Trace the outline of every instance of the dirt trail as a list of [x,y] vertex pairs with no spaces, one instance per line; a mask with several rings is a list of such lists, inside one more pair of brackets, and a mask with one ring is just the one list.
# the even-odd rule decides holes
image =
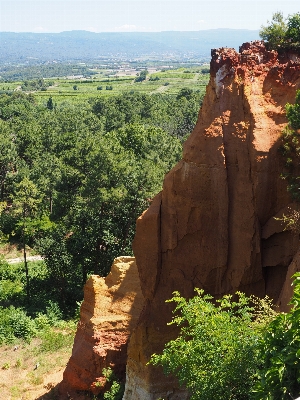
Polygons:
[[[20,263],[24,261],[24,259],[20,257],[16,257],[18,258],[7,259],[6,261],[10,264]],[[28,262],[29,261],[36,261],[43,260],[42,256],[38,255],[34,256],[29,256],[26,258]]]

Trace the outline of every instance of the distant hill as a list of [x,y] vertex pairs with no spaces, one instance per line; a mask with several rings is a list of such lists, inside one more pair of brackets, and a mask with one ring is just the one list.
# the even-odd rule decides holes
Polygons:
[[22,33],[0,32],[0,63],[23,63],[53,61],[95,60],[101,57],[131,58],[153,56],[174,56],[175,58],[210,57],[210,49],[221,47],[233,47],[237,49],[244,42],[259,39],[258,31],[253,30],[214,29],[216,30],[188,31],[190,32],[173,31],[155,32],[151,33],[145,32],[115,33],[94,33],[86,31],[73,31],[58,33]]

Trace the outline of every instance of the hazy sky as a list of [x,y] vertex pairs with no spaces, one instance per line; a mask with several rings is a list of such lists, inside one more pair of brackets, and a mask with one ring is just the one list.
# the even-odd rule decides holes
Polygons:
[[96,32],[115,31],[154,31],[177,30],[183,31],[222,28],[234,28],[257,29],[271,19],[274,12],[281,11],[287,16],[300,11],[300,0],[286,0],[277,1],[270,0],[252,1],[236,0],[120,0],[10,0],[0,0],[0,31],[27,32],[58,32],[72,30],[87,30]]

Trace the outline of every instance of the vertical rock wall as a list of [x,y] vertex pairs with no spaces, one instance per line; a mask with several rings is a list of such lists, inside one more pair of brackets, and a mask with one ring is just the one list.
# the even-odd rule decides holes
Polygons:
[[[131,337],[128,352],[126,389],[124,400],[184,399],[187,395],[179,389],[174,378],[164,378],[161,370],[146,365],[151,355],[162,350],[164,343],[176,335],[176,329],[166,325],[171,319],[172,305],[164,303],[176,289],[185,297],[192,297],[195,286],[217,296],[238,290],[262,296],[269,293],[276,302],[285,301],[287,296],[285,280],[290,263],[298,248],[299,238],[289,232],[283,231],[283,226],[273,226],[273,217],[280,214],[290,202],[284,181],[279,178],[283,166],[278,151],[279,137],[286,124],[285,103],[294,101],[296,90],[300,88],[300,58],[295,54],[278,57],[276,51],[268,52],[261,41],[242,45],[239,53],[232,49],[225,48],[212,51],[211,76],[196,127],[184,145],[183,158],[165,178],[163,190],[138,220],[134,247],[142,288],[146,303],[137,327]],[[289,271],[297,269],[296,261]]]
[[64,372],[63,382],[60,386],[60,393],[66,397],[70,394],[75,400],[81,391],[89,391],[98,394],[105,382],[102,372],[103,368],[112,367],[119,379],[124,379],[126,366],[128,338],[136,324],[144,304],[144,300],[141,290],[135,259],[131,257],[120,257],[115,259],[110,272],[106,279],[94,274],[89,278],[84,289],[84,299],[80,312],[80,319],[75,338],[71,357]]

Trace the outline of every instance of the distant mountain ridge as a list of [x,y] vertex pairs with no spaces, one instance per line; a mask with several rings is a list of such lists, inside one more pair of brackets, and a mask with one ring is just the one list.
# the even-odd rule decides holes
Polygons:
[[134,32],[121,33],[117,32],[95,33],[87,31],[69,31],[58,33],[24,33],[0,32],[0,63],[13,63],[34,62],[82,60],[95,60],[102,57],[132,58],[150,56],[172,56],[176,58],[193,57],[210,57],[211,48],[228,47],[233,47],[237,49],[241,43],[258,39],[259,35],[257,30],[219,29],[192,31]]

